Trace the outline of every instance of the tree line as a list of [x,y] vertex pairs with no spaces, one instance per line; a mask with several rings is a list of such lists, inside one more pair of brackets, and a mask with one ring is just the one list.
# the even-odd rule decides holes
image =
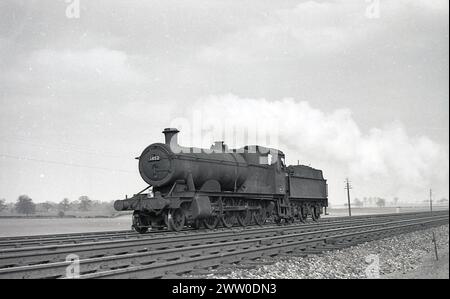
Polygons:
[[31,215],[38,213],[43,213],[56,212],[60,216],[64,216],[67,211],[75,211],[86,212],[94,210],[103,210],[106,212],[113,212],[113,202],[103,202],[92,200],[87,195],[80,196],[77,200],[71,201],[67,198],[62,199],[59,203],[48,201],[41,203],[34,203],[31,197],[27,195],[20,195],[15,203],[6,203],[5,199],[0,199],[0,212],[7,211],[20,214]]
[[[391,201],[386,200],[385,198],[377,197],[365,197],[361,199],[357,198],[353,198],[352,205],[356,207],[366,207],[371,206],[384,207],[387,205],[393,206],[397,206],[399,202],[399,198],[398,197],[394,197]],[[449,203],[448,199],[444,198],[442,198],[438,200],[435,200],[435,203],[444,205]],[[427,202],[430,200],[425,200],[422,202]]]

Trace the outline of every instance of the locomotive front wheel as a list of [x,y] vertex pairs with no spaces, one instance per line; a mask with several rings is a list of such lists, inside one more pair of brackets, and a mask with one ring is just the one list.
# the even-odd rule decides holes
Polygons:
[[203,220],[203,222],[204,226],[208,229],[214,229],[218,226],[220,218],[219,220],[219,218],[215,216],[211,216]]
[[140,234],[143,234],[147,232],[148,231],[148,227],[143,226],[144,222],[144,220],[138,211],[135,211],[133,214],[133,223],[132,228],[133,226],[134,230]]
[[168,222],[168,229],[174,231],[179,231],[184,228],[186,218],[183,210],[179,208],[175,209],[173,209],[168,212],[168,218],[167,216]]

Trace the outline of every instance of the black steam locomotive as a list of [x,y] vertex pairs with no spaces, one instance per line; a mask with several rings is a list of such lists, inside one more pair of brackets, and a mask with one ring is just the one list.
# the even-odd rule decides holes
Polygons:
[[[262,225],[269,219],[277,223],[299,221],[304,222],[309,215],[314,220],[318,219],[327,205],[327,184],[320,170],[301,165],[285,166],[285,156],[281,151],[259,146],[249,146],[231,150],[222,142],[217,142],[209,149],[190,148],[178,146],[177,137],[178,129],[166,128],[163,132],[165,136],[165,143],[155,143],[148,146],[138,158],[140,175],[149,186],[132,197],[115,201],[114,206],[117,211],[133,210],[133,228],[140,233],[144,233],[150,228],[167,228],[176,232],[187,226],[197,228],[204,226],[210,230],[221,224],[225,227],[236,225],[245,226],[252,224]],[[153,191],[144,194],[151,186]]]

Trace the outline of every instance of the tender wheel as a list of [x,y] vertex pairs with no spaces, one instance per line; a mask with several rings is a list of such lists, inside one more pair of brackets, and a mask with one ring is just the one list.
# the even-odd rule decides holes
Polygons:
[[298,214],[298,218],[301,223],[303,223],[307,220],[306,219],[303,214],[301,210]]
[[179,208],[178,209],[174,209],[169,211],[167,219],[168,225],[168,229],[174,231],[179,231],[184,228],[186,218],[183,210]]
[[203,221],[204,226],[208,229],[214,229],[218,226],[220,218],[219,220],[219,218],[215,216],[210,216],[212,217],[205,218]]
[[301,222],[306,223],[308,215],[308,209],[304,207],[305,208],[301,208],[300,217]]
[[265,211],[262,210],[262,209],[258,209],[253,215],[253,218],[256,224],[260,226],[261,226],[266,222],[266,218]]
[[320,217],[320,211],[318,207],[312,207],[311,210],[312,220],[314,221],[318,221]]

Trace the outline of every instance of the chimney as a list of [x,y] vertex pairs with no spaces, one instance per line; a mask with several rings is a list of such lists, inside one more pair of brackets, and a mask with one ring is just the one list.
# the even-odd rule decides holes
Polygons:
[[227,144],[226,146],[223,141],[215,141],[213,145],[211,147],[212,150],[216,152],[223,153],[227,152],[228,150]]
[[165,136],[165,144],[170,146],[173,147],[178,145],[177,135],[179,132],[180,131],[175,128],[165,128],[163,132],[162,132]]

